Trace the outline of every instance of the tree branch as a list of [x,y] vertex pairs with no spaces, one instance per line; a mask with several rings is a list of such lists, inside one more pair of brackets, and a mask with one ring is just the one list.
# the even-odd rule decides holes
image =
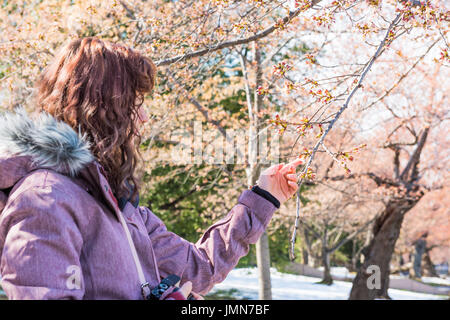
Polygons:
[[[277,28],[277,24],[273,24],[272,26],[252,36],[245,38],[232,40],[220,43],[216,45],[189,53],[157,61],[155,66],[164,66],[183,61],[193,58],[202,56],[208,53],[231,47],[256,41],[269,35],[274,32]],[[283,18],[283,24],[287,24],[294,18],[298,16],[301,12],[305,10],[304,8],[299,8],[294,11],[290,12],[289,15]],[[312,0],[310,7],[314,6],[322,0]]]
[[431,45],[426,51],[426,52],[417,59],[413,65],[409,68],[407,72],[402,75],[401,76],[394,85],[390,88],[381,96],[376,100],[361,110],[366,110],[385,98],[399,85],[418,64],[430,51],[439,41],[441,39],[436,39]]
[[[301,174],[301,175],[305,175],[311,164],[318,149],[320,145],[322,145],[325,138],[333,127],[336,122],[348,106],[352,98],[361,85],[372,66],[381,53],[384,48],[391,31],[397,24],[400,20],[402,16],[402,13],[399,13],[394,19],[389,26],[386,32],[385,36],[379,45],[375,53],[367,64],[358,81],[356,85],[350,93],[345,102],[343,106],[338,111],[333,119],[328,126],[326,130],[314,147],[310,157]],[[299,182],[299,187],[297,193],[297,206],[294,230],[291,240],[291,259],[294,260],[295,258],[294,252],[296,236],[296,231],[298,226],[298,222],[300,218],[300,194],[301,186],[303,182],[304,178],[301,178]]]
[[360,233],[366,229],[377,217],[376,215],[375,217],[371,219],[367,222],[360,228],[356,230],[351,234],[343,239],[333,247],[329,249],[329,253],[332,253],[337,250],[349,241],[353,239],[355,237]]
[[412,169],[411,179],[410,179],[412,183],[417,177],[417,167],[420,160],[420,156],[426,141],[429,131],[430,127],[428,125],[423,131],[423,132],[420,137],[419,141],[416,148],[414,152],[411,156],[401,175],[400,176],[400,180],[405,182],[408,177],[409,171]]

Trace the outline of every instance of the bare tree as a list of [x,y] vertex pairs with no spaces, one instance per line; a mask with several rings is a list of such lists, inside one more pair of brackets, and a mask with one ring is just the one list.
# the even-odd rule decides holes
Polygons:
[[[368,173],[378,186],[383,185],[388,187],[397,189],[399,196],[392,195],[385,203],[385,207],[382,213],[376,220],[372,229],[373,237],[370,243],[363,251],[365,259],[354,280],[350,295],[350,299],[362,299],[389,298],[388,294],[390,267],[390,263],[395,246],[405,214],[413,208],[425,194],[426,190],[422,186],[418,184],[419,176],[419,164],[421,155],[429,133],[430,127],[426,126],[418,136],[414,144],[415,148],[402,171],[400,171],[399,150],[401,144],[390,144],[388,147],[394,151],[394,179],[384,178],[378,176],[373,173]],[[381,272],[381,288],[377,289],[369,289],[367,285],[367,280],[371,274],[367,272],[368,266],[375,265],[379,267]]]
[[[333,281],[331,274],[331,265],[330,263],[332,255],[348,242],[351,241],[368,228],[376,220],[376,207],[373,202],[367,199],[359,200],[355,200],[352,194],[358,194],[349,190],[349,186],[345,184],[344,188],[350,192],[342,193],[335,188],[332,193],[327,187],[321,186],[316,186],[313,194],[307,192],[305,196],[312,200],[304,209],[304,216],[302,217],[300,226],[303,232],[308,250],[309,255],[320,261],[324,269],[324,273],[321,283],[331,285]],[[312,243],[320,244],[320,249],[313,250]]]

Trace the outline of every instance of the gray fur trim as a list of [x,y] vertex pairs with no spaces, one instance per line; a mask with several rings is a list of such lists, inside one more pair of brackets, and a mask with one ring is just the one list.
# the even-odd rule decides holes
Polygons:
[[0,115],[0,154],[31,156],[33,163],[40,167],[50,168],[59,172],[74,176],[83,168],[94,160],[94,158],[89,149],[89,144],[85,135],[77,134],[68,124],[57,120],[52,116],[46,113],[40,113],[35,119],[31,119],[27,113],[23,108],[17,108],[14,113],[10,112],[6,112]]

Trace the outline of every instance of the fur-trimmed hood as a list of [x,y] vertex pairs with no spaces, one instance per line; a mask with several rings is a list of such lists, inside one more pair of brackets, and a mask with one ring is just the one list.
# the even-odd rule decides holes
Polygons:
[[9,189],[23,177],[32,171],[41,168],[48,168],[69,176],[75,176],[88,164],[92,162],[94,158],[89,149],[89,144],[85,136],[76,132],[67,124],[46,113],[41,113],[31,118],[23,108],[19,108],[12,112],[5,112],[0,115],[0,213],[5,203]]

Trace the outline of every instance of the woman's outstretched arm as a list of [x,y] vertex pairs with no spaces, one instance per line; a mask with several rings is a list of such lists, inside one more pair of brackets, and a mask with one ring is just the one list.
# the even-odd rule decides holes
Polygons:
[[148,208],[142,207],[143,212],[147,217],[147,228],[155,253],[160,273],[164,277],[170,274],[176,274],[182,277],[182,282],[191,281],[193,285],[193,291],[204,295],[217,283],[223,281],[226,276],[236,265],[241,257],[245,256],[248,252],[250,244],[254,244],[262,234],[270,220],[276,208],[272,203],[250,190],[245,190],[239,198],[238,202],[225,217],[209,227],[200,239],[194,244],[167,230],[163,222],[151,212]]
[[[172,274],[181,276],[182,282],[191,281],[193,291],[205,295],[215,284],[224,280],[227,275],[236,265],[241,257],[245,256],[249,250],[249,245],[256,243],[266,228],[276,208],[272,202],[250,190],[245,190],[240,196],[237,203],[224,218],[212,225],[195,244],[190,242],[167,230],[163,222],[151,212],[148,208],[142,207],[140,209],[146,223],[147,230],[153,245],[160,273],[162,277]],[[282,202],[289,198],[296,190],[296,184],[289,183],[297,179],[291,175],[298,161],[287,165],[279,165],[271,167],[262,173],[258,183],[273,194]]]

